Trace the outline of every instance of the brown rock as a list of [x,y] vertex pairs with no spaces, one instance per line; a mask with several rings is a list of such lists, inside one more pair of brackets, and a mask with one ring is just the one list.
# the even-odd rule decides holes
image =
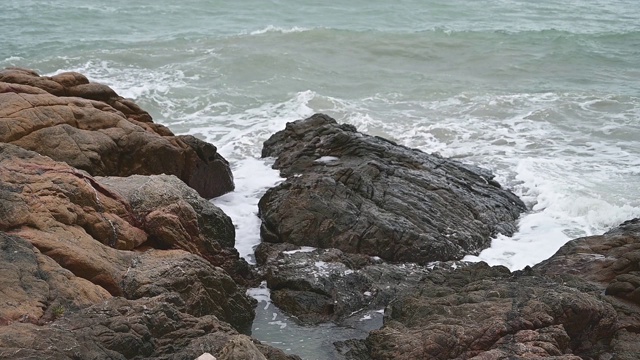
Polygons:
[[67,312],[80,309],[112,297],[105,289],[73,274],[61,267],[49,257],[43,255],[27,241],[17,236],[12,236],[0,231],[0,326],[8,325],[15,322],[24,322],[40,324],[54,320]]
[[175,175],[195,189],[205,198],[211,198],[233,190],[233,180],[227,161],[218,154],[214,146],[190,136],[174,136],[166,127],[152,122],[150,116],[131,101],[122,98],[107,86],[89,82],[83,75],[76,73],[65,73],[50,77],[42,77],[25,69],[7,69],[0,72],[0,141],[12,143],[86,171],[92,175],[109,176],[149,175],[162,173]]
[[136,218],[140,220],[140,225],[149,235],[150,242],[154,247],[180,249],[196,254],[210,261],[213,265],[222,267],[238,281],[244,283],[251,275],[248,265],[239,255],[235,247],[235,228],[229,217],[211,202],[203,199],[191,188],[174,176],[164,175],[132,176],[126,178],[112,177],[97,178],[97,181],[113,190],[128,201],[131,206]]
[[253,305],[242,289],[238,287],[231,277],[224,270],[212,266],[201,257],[178,250],[150,250],[135,258],[131,266],[127,271],[122,280],[123,293],[126,298],[135,299],[173,293],[180,297],[182,304],[178,307],[181,311],[197,317],[211,314],[240,330],[249,330],[255,315]]
[[536,270],[551,276],[573,276],[590,282],[606,289],[606,294],[615,296],[635,303],[640,306],[640,219],[635,219],[626,222],[614,229],[600,236],[594,236],[577,239],[567,243],[550,258],[535,266]]
[[[44,255],[75,275],[105,289],[111,294],[135,298],[171,293],[185,299],[185,311],[199,315],[212,313],[240,328],[245,328],[251,321],[253,313],[249,300],[223,270],[214,267],[200,257],[179,251],[137,253],[129,251],[148,241],[148,236],[144,229],[150,229],[140,215],[153,219],[145,211],[153,212],[145,200],[134,195],[129,199],[85,173],[32,152],[10,144],[0,143],[0,212],[2,216],[0,230],[28,241]],[[151,226],[158,225],[165,227],[162,234],[187,234],[193,238],[163,239],[168,242],[182,240],[184,248],[213,258],[221,247],[215,240],[233,233],[233,228],[227,217],[218,209],[174,177],[160,177],[165,180],[150,181],[151,185],[173,184],[175,186],[161,186],[145,193],[156,194],[148,199],[162,202],[172,210],[171,199],[180,199],[185,210],[172,213],[172,222],[151,222]],[[27,315],[37,319],[42,318],[42,312],[31,305],[33,313]],[[132,184],[145,185],[144,177],[137,177]]]
[[[74,313],[68,314],[51,324],[40,326],[31,324],[15,323],[8,326],[0,326],[0,359],[58,359],[62,360],[81,359],[137,359],[194,360],[204,352],[220,355],[225,347],[238,333],[227,324],[210,315],[197,317],[179,311],[175,304],[181,301],[173,297],[162,296],[150,299],[130,300],[114,298]],[[294,360],[300,358],[288,356],[281,351],[260,344],[258,347],[269,360]]]
[[385,313],[385,327],[372,332],[366,341],[368,351],[372,359],[471,359],[550,358],[570,360],[597,356],[610,340],[616,329],[617,316],[613,307],[603,298],[562,285],[544,277],[519,274],[511,276],[505,268],[490,268],[486,264],[480,263],[446,274],[435,272],[427,277],[418,294],[401,298],[391,304]]
[[267,360],[267,359],[249,337],[244,335],[236,335],[230,339],[222,350],[217,360]]

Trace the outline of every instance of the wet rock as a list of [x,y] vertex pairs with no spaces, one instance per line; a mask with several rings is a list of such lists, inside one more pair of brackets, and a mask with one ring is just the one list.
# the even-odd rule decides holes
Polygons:
[[[455,263],[434,263],[427,266],[412,264],[389,264],[380,259],[362,255],[345,253],[337,249],[302,249],[277,252],[266,248],[281,249],[283,244],[273,244],[263,243],[258,247],[259,253],[268,254],[263,267],[266,273],[267,285],[271,290],[271,299],[279,308],[306,323],[336,322],[346,324],[354,317],[358,319],[362,317],[362,313],[368,310],[381,310],[399,296],[413,293],[422,280],[435,269],[452,269],[459,266]],[[466,262],[459,265],[465,267]]]
[[131,266],[124,275],[122,281],[123,292],[125,297],[131,299],[137,299],[145,297],[152,297],[164,294],[175,294],[180,297],[181,301],[180,311],[198,317],[206,315],[214,315],[219,319],[227,322],[237,329],[244,331],[249,330],[255,315],[253,305],[242,289],[238,287],[231,277],[220,268],[215,268],[201,257],[178,250],[150,250],[136,257]]
[[602,235],[577,239],[568,243],[549,259],[534,267],[512,273],[501,267],[490,267],[483,263],[474,264],[453,271],[436,269],[423,277],[412,293],[401,295],[386,308],[383,328],[370,332],[367,340],[353,340],[335,344],[346,359],[457,359],[462,358],[487,359],[538,358],[573,359],[630,359],[637,358],[640,335],[640,306],[632,296],[637,263],[635,253],[640,243],[640,220],[634,219]]
[[83,75],[76,73],[64,73],[49,77],[40,76],[33,71],[12,68],[0,71],[0,141],[14,144],[67,163],[92,175],[107,176],[118,176],[164,174],[174,174],[206,198],[211,198],[233,190],[233,179],[227,161],[218,154],[214,146],[190,136],[176,136],[166,127],[152,122],[150,115],[130,100],[122,98],[106,85],[91,83]]
[[604,287],[606,294],[627,300],[640,306],[640,219],[635,219],[626,222],[612,230],[600,236],[594,236],[577,239],[569,242],[550,258],[535,266],[536,270],[551,276],[576,277]]
[[512,275],[506,268],[491,268],[482,262],[439,276],[435,272],[427,277],[420,286],[418,293],[400,298],[389,306],[385,314],[385,327],[372,332],[365,342],[368,355],[373,359],[416,359],[420,358],[439,359],[470,358],[478,359],[537,358],[575,359],[590,358],[609,342],[617,327],[617,314],[613,307],[600,296],[583,292],[556,282],[549,278],[521,273]]
[[120,177],[97,177],[96,180],[128,201],[140,225],[149,235],[149,241],[152,247],[182,249],[205,258],[214,265],[222,267],[240,283],[244,283],[253,276],[246,261],[240,258],[235,247],[235,228],[229,217],[220,209],[212,203],[204,199],[175,176],[163,175],[140,176],[135,175],[124,178]]
[[526,206],[513,194],[501,188],[489,172],[476,167],[404,147],[387,140],[362,134],[350,125],[340,125],[328,116],[319,114],[306,119],[287,124],[286,129],[277,133],[265,142],[262,155],[276,157],[275,166],[287,180],[266,193],[259,203],[260,215],[262,219],[261,236],[267,242],[283,242],[322,248],[336,248],[346,252],[377,256],[389,261],[428,262],[460,259],[467,254],[474,254],[487,247],[492,237],[499,233],[510,235],[516,230],[515,221]]
[[[149,298],[137,300],[126,300],[122,298],[114,298],[65,316],[51,324],[40,326],[23,323],[15,323],[8,326],[0,326],[0,359],[31,359],[35,358],[68,359],[169,359],[192,360],[207,352],[219,358],[230,342],[237,338],[238,334],[233,328],[211,315],[196,317],[179,311],[175,304],[180,302],[179,298],[164,296]],[[264,353],[269,360],[294,359],[298,357],[287,356],[283,352],[260,344],[258,349],[269,348]]]

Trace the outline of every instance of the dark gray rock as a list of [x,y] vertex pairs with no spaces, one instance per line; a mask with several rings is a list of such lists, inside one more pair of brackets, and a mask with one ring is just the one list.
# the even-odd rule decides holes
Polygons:
[[380,359],[503,359],[536,358],[571,359],[636,359],[638,354],[640,335],[640,305],[634,296],[640,249],[640,219],[633,219],[602,235],[577,239],[568,243],[549,259],[534,267],[512,273],[502,267],[490,267],[483,263],[474,264],[454,271],[437,269],[425,275],[413,292],[403,294],[389,304],[385,312],[384,325],[381,329],[372,331],[367,339],[342,342],[335,345],[347,359],[359,360]]
[[435,269],[452,269],[468,264],[459,262],[433,263],[428,266],[413,264],[389,264],[380,259],[358,254],[345,253],[337,249],[310,249],[296,250],[286,247],[288,251],[275,252],[274,249],[282,249],[284,244],[274,244],[262,243],[258,249],[262,257],[267,257],[263,267],[266,273],[267,285],[271,290],[271,299],[279,308],[306,323],[336,322],[348,325],[352,318],[360,319],[363,313],[370,310],[381,310],[396,298],[414,292],[425,276]]
[[482,262],[455,271],[441,274],[436,271],[425,278],[417,293],[400,298],[392,303],[385,314],[385,325],[382,329],[373,331],[365,342],[371,359],[487,359],[532,358],[579,359],[607,353],[602,351],[610,341],[617,328],[617,315],[615,309],[601,296],[580,291],[572,287],[565,286],[546,277],[523,272],[511,275],[505,267],[490,267]]
[[248,331],[255,315],[252,302],[245,293],[244,288],[239,287],[224,270],[213,266],[201,257],[179,250],[149,250],[136,258],[123,277],[122,284],[124,296],[129,299],[138,299],[146,297],[153,297],[164,294],[173,294],[180,297],[182,305],[178,310],[197,317],[207,315],[214,315],[219,319],[227,322],[240,331]]
[[510,235],[516,230],[515,221],[526,206],[513,194],[501,188],[488,171],[402,146],[387,140],[358,133],[353,126],[338,124],[328,116],[319,114],[306,119],[287,124],[286,129],[277,133],[265,142],[262,155],[276,157],[275,167],[288,180],[266,192],[259,204],[260,215],[262,219],[261,236],[266,242],[285,242],[323,248],[336,248],[346,252],[377,256],[390,261],[406,261],[422,263],[460,259],[467,254],[474,254],[487,247],[492,237],[499,233]]

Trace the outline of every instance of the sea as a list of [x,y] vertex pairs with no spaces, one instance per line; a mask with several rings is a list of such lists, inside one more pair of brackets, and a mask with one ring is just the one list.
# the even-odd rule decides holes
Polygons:
[[[401,144],[490,169],[502,185],[519,195],[530,209],[519,220],[519,231],[511,237],[497,236],[489,248],[464,260],[501,264],[515,270],[543,261],[570,239],[603,233],[628,219],[640,216],[640,7],[637,0],[395,0],[308,1],[272,0],[223,1],[219,0],[149,1],[113,0],[0,0],[0,68],[15,66],[30,68],[44,75],[76,70],[132,99],[177,134],[191,134],[215,144],[232,165],[237,190],[213,201],[231,216],[237,229],[237,249],[252,263],[254,246],[259,243],[257,201],[266,189],[282,180],[271,167],[274,159],[260,159],[262,143],[287,123],[321,111],[368,134],[386,137]],[[330,342],[344,338],[365,336],[371,325],[304,327],[271,305],[267,288],[250,289],[250,294],[260,300],[253,336],[307,359],[330,359],[336,356]],[[376,314],[363,314],[363,322],[380,320]]]

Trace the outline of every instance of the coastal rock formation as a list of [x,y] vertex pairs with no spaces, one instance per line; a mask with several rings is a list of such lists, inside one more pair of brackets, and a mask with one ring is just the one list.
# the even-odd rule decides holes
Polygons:
[[[106,301],[62,317],[53,323],[41,326],[25,323],[16,323],[9,326],[0,326],[0,359],[89,359],[165,359],[194,360],[204,352],[220,356],[224,350],[235,345],[239,335],[233,328],[211,315],[196,317],[179,311],[175,304],[180,304],[180,299],[168,295],[136,300],[128,300],[121,298],[113,298]],[[259,343],[253,345],[267,360],[294,360],[300,358],[287,355],[281,351]]]
[[0,142],[11,143],[68,164],[96,176],[118,176],[164,174],[175,175],[197,191],[202,197],[211,198],[233,190],[233,178],[227,161],[219,154],[214,146],[191,136],[175,136],[168,128],[152,122],[151,116],[130,100],[120,97],[108,86],[89,82],[85,76],[77,73],[63,73],[47,78],[29,70],[11,68],[0,71]]
[[529,358],[580,359],[635,359],[640,349],[640,307],[633,294],[639,264],[636,252],[640,247],[640,220],[635,219],[603,235],[577,239],[568,243],[551,258],[535,267],[512,273],[503,267],[491,267],[481,262],[452,271],[435,270],[424,277],[413,293],[400,296],[386,308],[383,328],[371,332],[367,340],[352,340],[336,344],[347,359],[452,359],[462,358],[485,359]]
[[535,266],[535,269],[548,276],[561,276],[565,278],[578,278],[601,286],[607,295],[611,295],[631,302],[640,305],[640,219],[635,219],[626,222],[602,235],[582,238],[571,241],[566,244],[552,257]]
[[[174,293],[186,303],[182,311],[195,315],[212,314],[241,330],[249,326],[254,315],[251,302],[225,271],[213,266],[202,258],[180,250],[135,252],[129,250],[144,249],[150,244],[149,225],[140,219],[138,213],[144,204],[133,206],[123,197],[84,172],[11,144],[0,143],[0,232],[3,236],[3,249],[16,248],[13,253],[4,255],[7,261],[28,261],[28,263],[3,264],[7,271],[28,271],[29,276],[7,275],[8,292],[20,298],[0,305],[0,322],[7,323],[24,320],[38,324],[47,319],[57,301],[78,308],[111,296],[134,298]],[[199,251],[216,250],[211,244],[217,244],[212,237],[218,234],[232,232],[230,221],[223,219],[217,223],[221,228],[205,230],[202,240],[204,244]],[[176,213],[175,223],[167,222],[162,224],[168,233],[180,233],[179,225],[190,222],[198,230],[198,218]],[[23,286],[30,291],[12,291],[15,286]],[[204,211],[202,217],[214,216],[215,212],[210,208],[210,214]],[[22,282],[32,278],[35,285],[26,285]],[[26,240],[33,249],[27,249],[25,243],[13,243]],[[193,199],[193,203],[205,201]]]
[[260,201],[259,208],[262,220],[261,235],[265,242],[283,242],[322,248],[336,248],[346,252],[378,256],[385,260],[424,263],[435,261],[457,260],[468,254],[473,254],[488,246],[492,237],[499,233],[510,235],[516,230],[515,221],[526,206],[513,194],[501,188],[489,171],[405,147],[384,139],[361,134],[351,125],[340,125],[326,115],[317,114],[307,119],[287,124],[286,129],[277,133],[265,142],[262,155],[276,157],[275,166],[287,180],[267,192]]
[[341,324],[354,316],[360,318],[366,310],[381,310],[397,297],[413,293],[424,277],[435,269],[453,269],[467,264],[459,262],[434,263],[427,267],[414,264],[389,264],[380,259],[358,254],[345,253],[337,249],[298,249],[290,244],[278,244],[262,243],[256,250],[256,257],[266,273],[267,285],[271,291],[271,299],[279,308],[306,323],[336,322]]
[[209,201],[202,198],[191,188],[174,176],[162,175],[141,176],[136,175],[127,177],[95,177],[96,181],[112,190],[126,200],[140,225],[148,234],[149,245],[164,249],[171,248],[184,250],[202,257],[214,265],[224,268],[238,282],[244,284],[252,275],[248,265],[239,255],[235,247],[235,228],[228,216]]
[[[0,71],[0,359],[194,359],[204,353],[234,356],[239,344],[259,358],[276,360],[299,359],[238,334],[249,329],[254,316],[254,302],[234,280],[247,281],[250,271],[247,263],[240,259],[234,247],[235,230],[230,218],[200,195],[211,197],[232,190],[233,184],[228,165],[217,153],[215,147],[190,136],[174,136],[168,129],[152,122],[149,114],[103,85],[89,83],[84,76],[72,72],[45,78],[23,68]],[[127,177],[95,177],[91,174],[110,175],[146,174]],[[146,175],[164,172],[171,175]]]

